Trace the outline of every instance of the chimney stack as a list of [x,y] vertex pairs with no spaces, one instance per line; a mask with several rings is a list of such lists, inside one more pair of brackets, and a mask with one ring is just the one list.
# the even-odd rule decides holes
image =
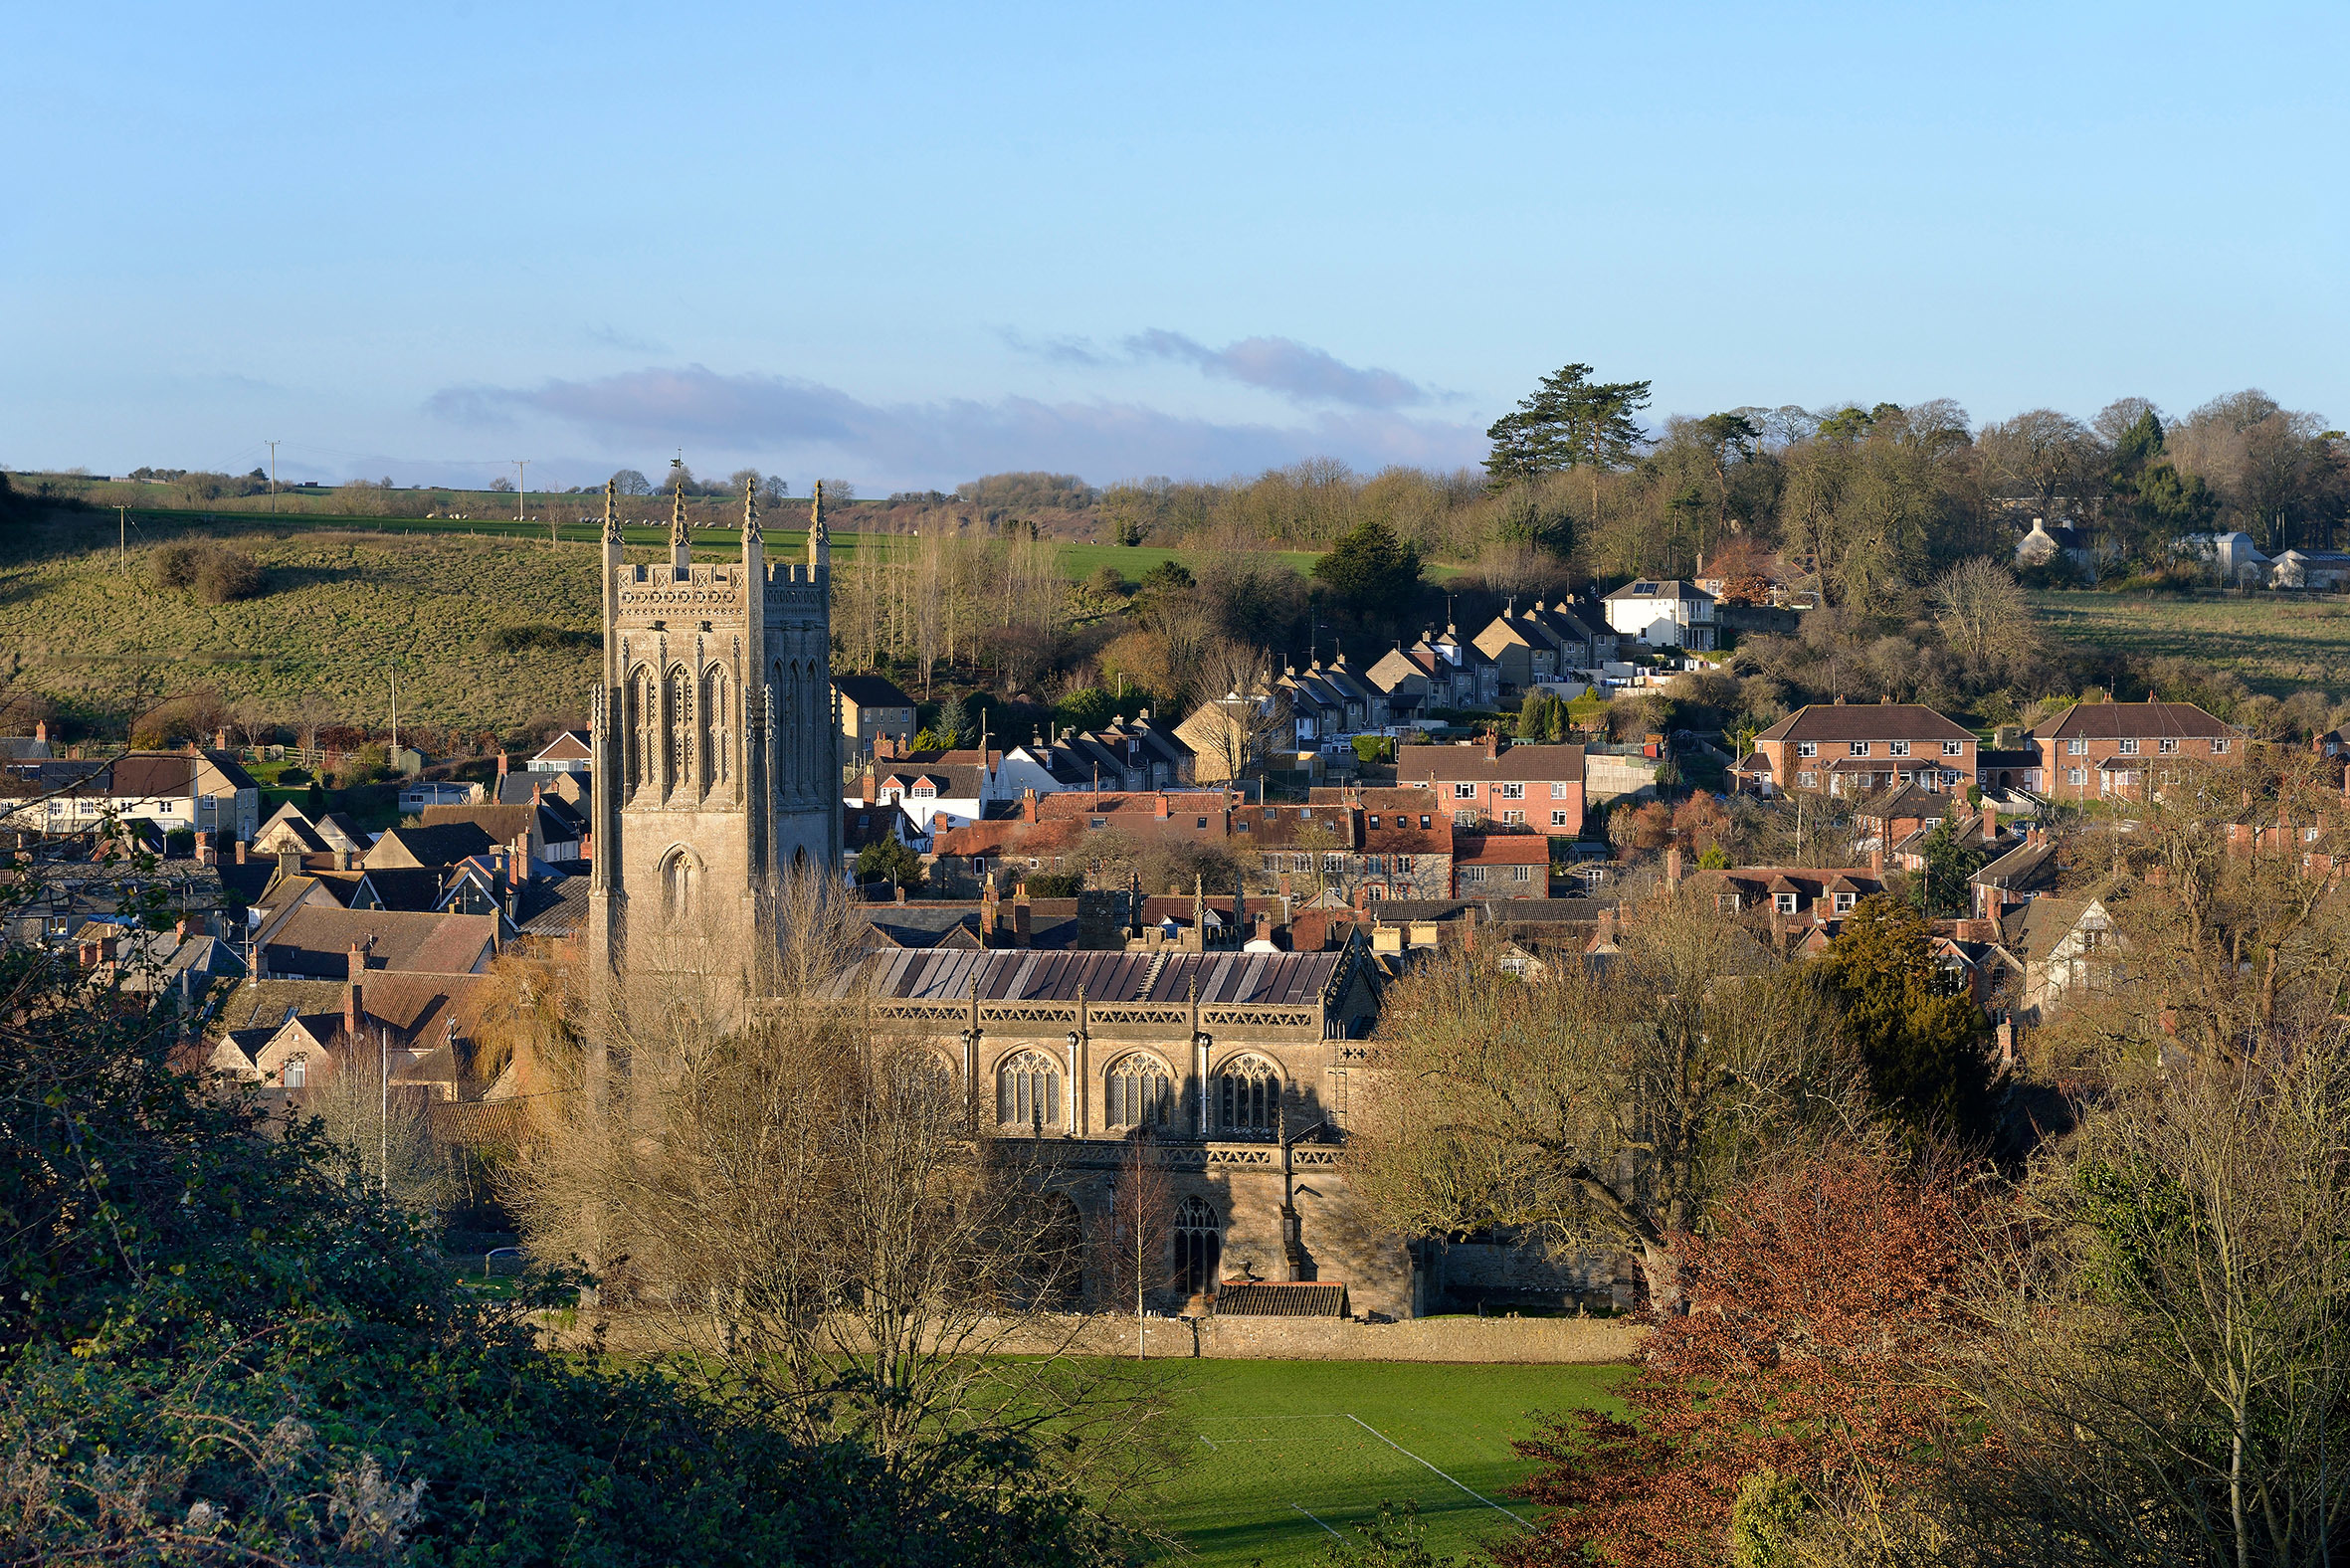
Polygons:
[[1676,892],[1680,884],[1682,872],[1682,852],[1678,846],[1669,846],[1665,852],[1665,880],[1667,892]]
[[43,719],[36,722],[34,737],[38,742],[46,743],[49,737],[47,721]]
[[903,883],[895,883],[894,888],[894,902],[901,905],[907,902],[907,894]]
[[1014,946],[1025,949],[1032,945],[1032,909],[1024,882],[1018,888],[1012,912]]
[[1040,820],[1040,798],[1035,788],[1031,787],[1024,791],[1022,814],[1024,821],[1033,825]]
[[1486,736],[1486,755],[1488,760],[1497,760],[1501,749],[1501,738],[1497,724],[1493,729],[1489,730]]
[[248,863],[248,841],[240,839],[235,842],[235,864],[242,866]]
[[278,851],[279,876],[283,878],[291,878],[301,873],[301,853],[297,848],[286,847]]
[[1884,853],[1881,845],[1870,850],[1869,869],[1873,876],[1881,877],[1884,869]]
[[500,750],[496,758],[496,776],[501,781],[507,776],[509,768],[509,759],[506,752]]
[[198,830],[195,834],[195,859],[200,866],[217,866],[217,856],[212,846],[210,831]]
[[1253,935],[1255,940],[1268,942],[1272,941],[1273,917],[1269,910],[1259,910],[1254,916],[1254,926]]

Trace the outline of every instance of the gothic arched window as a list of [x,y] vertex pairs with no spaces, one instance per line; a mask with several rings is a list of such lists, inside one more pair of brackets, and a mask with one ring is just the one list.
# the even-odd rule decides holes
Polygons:
[[664,785],[671,790],[691,778],[693,765],[691,722],[692,682],[683,665],[672,668],[667,681],[664,769]]
[[1225,1064],[1216,1080],[1218,1126],[1226,1133],[1248,1136],[1270,1135],[1279,1131],[1281,1081],[1278,1069],[1261,1057],[1242,1057]]
[[1177,1276],[1180,1287],[1187,1296],[1215,1290],[1221,1251],[1221,1226],[1211,1205],[1195,1195],[1183,1199],[1177,1210],[1175,1232]]
[[703,675],[699,692],[700,750],[704,772],[702,783],[705,790],[726,783],[728,766],[726,682],[723,668],[713,665]]
[[623,719],[627,750],[626,766],[627,770],[626,789],[640,788],[648,779],[653,762],[651,739],[657,696],[655,682],[650,671],[641,666],[633,671],[627,684]]
[[1035,1130],[1056,1123],[1059,1112],[1059,1065],[1050,1058],[1035,1052],[1023,1052],[1005,1062],[998,1073],[999,1123],[1008,1128],[1028,1128]]
[[1109,1069],[1106,1078],[1106,1125],[1114,1127],[1165,1127],[1170,1121],[1174,1097],[1172,1080],[1165,1067],[1149,1057],[1137,1055],[1124,1058]]
[[681,849],[672,852],[662,863],[661,876],[663,914],[666,923],[674,924],[692,916],[702,875],[701,863],[688,851]]

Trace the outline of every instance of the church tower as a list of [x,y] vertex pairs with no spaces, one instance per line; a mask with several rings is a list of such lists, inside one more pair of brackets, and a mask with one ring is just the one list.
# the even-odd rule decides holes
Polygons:
[[624,969],[630,931],[746,932],[752,955],[780,946],[776,893],[792,876],[839,876],[842,804],[837,717],[829,670],[829,542],[818,485],[805,562],[767,560],[753,493],[745,495],[739,564],[693,565],[683,493],[676,498],[667,562],[625,565],[615,490],[607,484],[601,563],[604,670],[591,698],[594,833],[589,925],[591,973],[600,978]]

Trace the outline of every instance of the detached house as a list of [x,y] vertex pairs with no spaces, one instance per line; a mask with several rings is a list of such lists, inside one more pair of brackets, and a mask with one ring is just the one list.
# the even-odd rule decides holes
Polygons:
[[836,676],[832,683],[838,701],[844,756],[855,760],[875,755],[877,738],[886,735],[900,752],[911,748],[915,731],[915,704],[912,698],[883,677],[873,675]]
[[1671,647],[1703,651],[1715,648],[1715,602],[1713,596],[1692,583],[1676,580],[1638,580],[1605,596],[1603,603],[1610,628],[1618,635],[1636,640],[1644,648]]
[[1739,778],[1765,795],[1796,789],[1839,795],[1861,795],[1912,783],[1930,791],[1962,790],[1976,779],[1976,736],[1930,708],[1914,704],[1846,705],[1841,699],[1833,704],[1809,704],[1756,736],[1753,753],[1738,764]]
[[2149,701],[2138,703],[2080,703],[2041,723],[2031,731],[2039,766],[2028,779],[2028,786],[2059,801],[2140,794],[2151,771],[2159,779],[2166,762],[2175,768],[2181,760],[2228,763],[2244,756],[2245,732],[2190,703]]
[[30,761],[8,767],[9,776],[46,799],[22,805],[0,801],[0,826],[55,834],[88,833],[109,816],[125,822],[151,822],[159,832],[190,831],[207,833],[217,842],[250,841],[262,826],[260,786],[227,751],[202,751],[192,747],[180,752],[132,752],[107,763],[81,761]]

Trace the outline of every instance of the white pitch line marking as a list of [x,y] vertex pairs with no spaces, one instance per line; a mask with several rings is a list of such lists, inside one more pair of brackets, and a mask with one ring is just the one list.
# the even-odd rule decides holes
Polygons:
[[1200,1441],[1214,1450],[1220,1447],[1203,1434],[1198,1434]]
[[1529,1522],[1460,1481],[1436,1466],[1398,1444],[1350,1413],[1345,1417],[1404,1456],[1421,1464],[1481,1503],[1502,1513],[1525,1528],[1532,1528]]
[[1297,1504],[1291,1503],[1292,1509],[1300,1513],[1331,1535],[1333,1539],[1343,1540],[1343,1535]]

